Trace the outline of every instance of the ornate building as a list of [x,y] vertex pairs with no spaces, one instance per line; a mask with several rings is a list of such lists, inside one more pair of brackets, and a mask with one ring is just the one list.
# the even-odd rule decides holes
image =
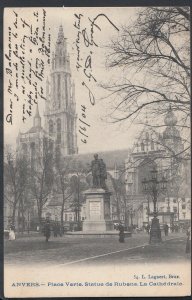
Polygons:
[[189,210],[189,205],[184,203],[189,203],[190,199],[190,170],[188,161],[182,158],[182,153],[184,149],[183,141],[179,131],[177,128],[177,119],[170,105],[164,120],[164,123],[166,127],[162,134],[155,132],[147,123],[144,128],[125,161],[125,180],[127,200],[135,216],[135,224],[139,224],[140,227],[143,223],[147,224],[153,215],[153,204],[151,200],[147,198],[143,191],[142,182],[144,178],[150,178],[150,172],[154,165],[157,169],[160,176],[164,175],[168,181],[168,185],[166,195],[160,195],[158,201],[158,206],[159,216],[162,222],[170,223],[174,221],[180,222],[182,218],[189,220],[190,211]]
[[26,157],[28,161],[30,161],[32,167],[35,163],[36,159],[42,157],[43,155],[43,149],[45,140],[49,140],[49,137],[45,130],[43,129],[40,115],[38,105],[37,106],[35,115],[33,119],[33,125],[27,132],[23,133],[19,132],[17,139],[17,151],[18,155]]
[[76,113],[75,100],[75,87],[71,80],[70,60],[68,55],[67,50],[66,38],[64,37],[63,28],[64,27],[60,26],[57,40],[56,44],[55,53],[52,54],[52,67],[50,77],[50,79],[47,79],[46,86],[46,94],[47,102],[45,112],[45,129],[51,137],[54,137],[54,147],[55,151],[58,156],[62,155],[66,155],[75,154],[78,152],[77,145],[76,122],[77,117]]

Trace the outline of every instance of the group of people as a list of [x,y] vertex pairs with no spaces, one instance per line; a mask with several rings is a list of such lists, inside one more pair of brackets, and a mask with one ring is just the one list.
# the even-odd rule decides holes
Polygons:
[[53,236],[55,237],[59,236],[61,237],[63,235],[64,231],[62,227],[60,226],[59,222],[56,222],[52,224],[51,223],[48,218],[45,223],[43,228],[43,232],[45,237],[45,241],[48,242],[51,236],[51,231],[53,231]]
[[[169,227],[167,223],[163,225],[163,229],[165,236],[168,236],[169,231]],[[151,228],[149,224],[145,226],[144,229],[149,235],[150,231]]]

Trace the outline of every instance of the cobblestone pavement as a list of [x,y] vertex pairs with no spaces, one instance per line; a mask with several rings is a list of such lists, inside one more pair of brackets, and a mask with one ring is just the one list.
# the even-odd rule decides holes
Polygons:
[[163,261],[177,259],[177,260],[190,259],[185,254],[186,235],[182,234],[172,234],[167,238],[163,237],[163,243],[156,245],[148,245],[149,236],[143,232],[138,234],[133,234],[133,236],[125,239],[125,243],[119,243],[118,236],[114,237],[99,238],[93,237],[86,237],[66,236],[55,238],[52,237],[48,243],[46,243],[43,236],[27,237],[20,238],[14,241],[5,240],[4,246],[5,252],[4,258],[7,265],[14,264],[18,265],[25,264],[29,265],[32,264],[50,265],[87,264],[95,263],[100,264],[106,263],[107,264],[119,264],[127,262],[142,263],[140,262],[155,261],[158,257],[158,260]]

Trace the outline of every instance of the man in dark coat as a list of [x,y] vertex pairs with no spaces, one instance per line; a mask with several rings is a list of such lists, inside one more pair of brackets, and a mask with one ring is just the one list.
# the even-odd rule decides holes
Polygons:
[[168,232],[169,228],[168,224],[165,224],[164,227],[165,236],[168,236]]
[[53,231],[54,237],[57,237],[58,232],[58,228],[57,223],[54,223],[53,227]]
[[47,243],[51,235],[51,228],[49,220],[46,220],[45,226],[44,229],[44,234],[46,238],[46,241]]
[[124,233],[124,227],[120,222],[119,227],[119,241],[120,243],[124,243],[125,234]]

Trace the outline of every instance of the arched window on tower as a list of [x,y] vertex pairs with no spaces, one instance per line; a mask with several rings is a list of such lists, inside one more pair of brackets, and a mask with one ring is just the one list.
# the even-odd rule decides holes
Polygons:
[[56,87],[55,86],[56,82],[55,81],[55,76],[53,74],[53,95],[55,96]]
[[49,150],[52,157],[53,157],[53,141],[51,140],[49,140]]
[[60,147],[58,144],[56,147],[55,159],[56,157],[56,164],[59,164],[60,162],[61,154]]
[[141,142],[141,151],[144,151],[144,144],[145,143]]
[[60,145],[61,141],[61,120],[59,119],[57,119],[57,143],[59,143]]
[[22,154],[26,159],[27,155],[27,144],[23,143],[22,146]]
[[154,150],[154,141],[152,139],[151,144],[151,150]]
[[53,133],[53,121],[51,119],[49,122],[49,133],[52,137]]
[[68,107],[68,88],[67,77],[65,77],[65,93],[66,103],[66,107]]
[[59,73],[58,76],[58,91],[57,89],[58,96],[58,105],[60,108],[61,94],[61,77]]

